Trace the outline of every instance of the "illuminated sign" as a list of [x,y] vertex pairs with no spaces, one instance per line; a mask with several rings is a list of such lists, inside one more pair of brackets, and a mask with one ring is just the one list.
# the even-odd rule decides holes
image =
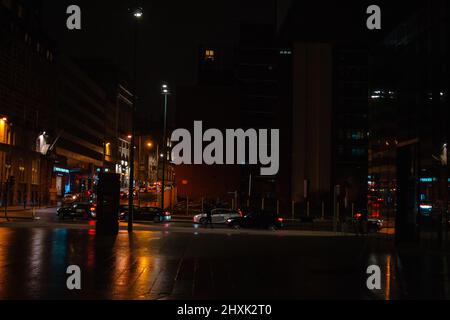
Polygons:
[[[437,178],[422,178],[421,177],[420,182],[427,183],[437,182]],[[450,178],[449,177],[448,182],[450,182]]]

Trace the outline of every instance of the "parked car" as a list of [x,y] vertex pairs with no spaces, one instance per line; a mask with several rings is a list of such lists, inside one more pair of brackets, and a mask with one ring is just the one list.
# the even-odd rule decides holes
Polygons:
[[[158,207],[142,207],[134,206],[133,211],[133,220],[140,221],[145,221],[162,222],[171,220],[171,213],[168,211],[164,211]],[[119,219],[121,220],[128,221],[128,214],[129,210],[128,205],[120,205]]]
[[227,221],[227,225],[236,229],[243,228],[247,228],[266,229],[275,230],[283,227],[283,218],[279,217],[278,215],[271,212],[263,211],[258,211],[254,212],[251,212],[246,215],[242,217],[229,218]]
[[82,203],[78,202],[70,205],[64,206],[61,207],[57,209],[57,216],[63,219],[67,217],[74,218],[96,219],[96,204],[88,203]]
[[[211,211],[211,215],[212,223],[217,224],[226,224],[228,219],[233,218],[241,217],[242,215],[240,211],[236,210],[220,208],[216,208]],[[194,223],[202,224],[206,224],[207,222],[207,216],[206,212],[201,214],[195,215],[193,219]]]

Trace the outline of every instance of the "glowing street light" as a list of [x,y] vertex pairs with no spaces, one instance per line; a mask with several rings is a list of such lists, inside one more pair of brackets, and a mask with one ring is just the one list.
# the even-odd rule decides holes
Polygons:
[[135,8],[132,13],[133,13],[133,16],[138,19],[142,18],[143,14],[143,9],[140,7],[136,8]]

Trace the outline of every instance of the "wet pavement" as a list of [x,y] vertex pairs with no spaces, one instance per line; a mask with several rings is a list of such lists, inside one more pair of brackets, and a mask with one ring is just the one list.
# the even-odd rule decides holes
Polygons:
[[[0,222],[0,299],[389,299],[443,299],[449,297],[448,255],[439,250],[421,249],[410,247],[395,248],[389,235],[365,237],[345,236],[321,232],[279,231],[241,231],[222,229],[197,229],[190,226],[180,226],[175,223],[159,225],[137,225],[134,233],[130,235],[122,229],[117,237],[101,237],[96,235],[94,226],[87,223],[68,222],[63,224],[56,224],[49,221],[4,223]],[[381,269],[382,290],[369,291],[366,286],[367,275],[366,270],[369,265],[378,265]],[[82,290],[69,291],[66,285],[67,275],[66,270],[69,265],[78,265],[81,269]]]

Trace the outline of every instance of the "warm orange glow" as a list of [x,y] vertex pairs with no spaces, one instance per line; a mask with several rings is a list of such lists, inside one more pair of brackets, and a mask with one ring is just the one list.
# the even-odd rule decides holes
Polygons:
[[107,161],[111,161],[112,150],[111,149],[111,142],[110,144],[109,142],[105,144],[105,160]]
[[9,144],[8,133],[8,127],[7,119],[5,118],[1,119],[0,120],[0,143]]
[[147,145],[150,149],[153,145],[151,142],[148,142]]
[[7,118],[5,117],[4,116],[1,120],[1,121],[6,122],[7,122]]
[[128,139],[131,139],[132,137],[131,133],[130,135],[127,136]]

